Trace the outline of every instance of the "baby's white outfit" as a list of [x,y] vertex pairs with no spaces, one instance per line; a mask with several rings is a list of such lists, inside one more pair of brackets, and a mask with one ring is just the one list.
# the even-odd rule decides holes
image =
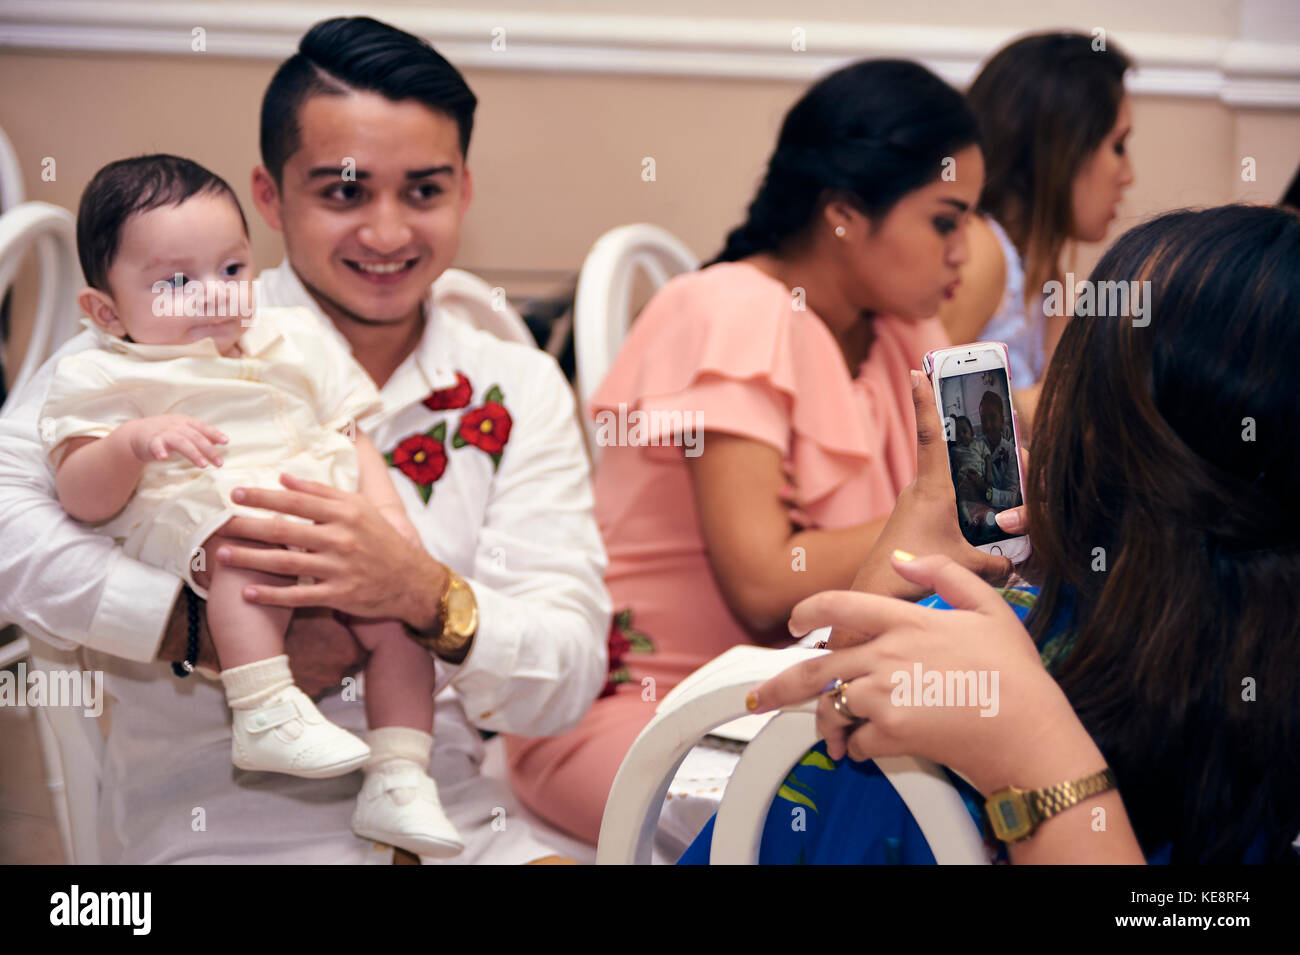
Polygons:
[[958,475],[962,470],[972,470],[982,481],[986,475],[986,468],[987,454],[976,441],[972,440],[970,445],[953,444],[952,449],[952,456],[957,466]]
[[[267,511],[234,503],[229,494],[236,486],[281,489],[281,472],[355,492],[360,482],[354,427],[384,406],[377,389],[321,315],[306,307],[263,307],[255,312],[238,342],[240,356],[224,357],[211,338],[178,345],[149,345],[123,341],[83,318],[82,324],[95,334],[99,347],[77,352],[58,361],[40,419],[40,435],[48,456],[70,437],[104,437],[127,421],[163,414],[186,414],[220,429],[230,441],[216,446],[224,464],[201,468],[174,452],[167,461],[147,461],[133,496],[118,514],[94,529],[122,541],[125,554],[178,575],[205,600],[208,592],[195,581],[194,571],[208,565],[196,560],[200,546],[235,514],[266,518]],[[229,694],[241,670],[279,668],[282,680],[247,707],[233,699],[233,760],[239,768],[271,770],[309,778],[336,776],[366,765],[369,798],[359,804],[353,828],[369,838],[432,855],[453,855],[463,848],[455,828],[443,813],[435,785],[418,767],[405,788],[419,796],[396,799],[386,775],[370,771],[371,747],[323,717],[309,697],[292,684],[285,656],[222,672]]]
[[195,558],[202,543],[235,514],[266,518],[268,512],[231,502],[230,491],[239,486],[281,489],[280,472],[355,492],[360,474],[353,439],[339,430],[382,409],[382,400],[369,377],[315,311],[302,307],[257,309],[239,343],[240,357],[224,358],[211,338],[179,345],[147,345],[122,341],[83,318],[82,324],[96,333],[100,346],[67,356],[58,363],[39,423],[47,455],[70,437],[104,437],[126,421],[154,415],[185,414],[202,420],[226,433],[229,443],[216,446],[224,465],[200,468],[178,454],[146,464],[134,495],[117,515],[95,529],[122,541],[126,554],[182,577],[202,598],[208,595],[194,580]]

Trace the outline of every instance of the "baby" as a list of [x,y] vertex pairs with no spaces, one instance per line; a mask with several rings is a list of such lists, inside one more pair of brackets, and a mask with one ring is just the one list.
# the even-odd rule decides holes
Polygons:
[[231,516],[269,514],[231,501],[235,486],[279,488],[281,471],[364,495],[405,538],[422,547],[377,449],[355,424],[383,407],[377,391],[334,328],[309,308],[254,309],[247,223],[229,184],[192,161],[157,154],[110,163],[96,174],[80,200],[77,248],[89,286],[78,297],[99,346],[65,357],[57,366],[41,419],[42,439],[55,469],[58,498],[69,515],[122,542],[126,554],[179,575],[207,602],[207,618],[233,719],[232,757],[236,767],[322,779],[362,768],[367,775],[351,825],[357,835],[428,856],[453,856],[464,849],[457,831],[442,809],[434,781],[426,774],[432,747],[434,663],[395,620],[356,620],[349,626],[368,652],[366,698],[369,744],[325,719],[292,679],[283,643],[293,609],[248,603],[241,593],[248,584],[284,584],[285,577],[223,565],[214,558]]
[[[974,442],[973,425],[965,415],[953,417],[956,440],[950,451],[955,485],[960,485],[964,473],[982,484],[990,483],[988,450],[983,442]],[[959,499],[958,506],[963,523],[973,528],[984,529],[992,523],[994,511],[986,502]]]

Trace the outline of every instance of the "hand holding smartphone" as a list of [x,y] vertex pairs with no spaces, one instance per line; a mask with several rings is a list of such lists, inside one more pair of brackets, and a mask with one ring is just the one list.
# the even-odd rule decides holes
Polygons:
[[1030,555],[1029,537],[1005,533],[996,523],[995,514],[1024,503],[1023,476],[1020,469],[1018,420],[1013,407],[1006,346],[998,342],[981,342],[931,351],[924,357],[924,371],[929,374],[942,421],[961,531],[967,542],[994,556],[1004,556],[1019,564]]

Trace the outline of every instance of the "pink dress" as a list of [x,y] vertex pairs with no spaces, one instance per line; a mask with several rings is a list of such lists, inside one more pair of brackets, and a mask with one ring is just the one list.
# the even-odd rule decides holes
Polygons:
[[[927,350],[949,344],[939,322],[876,318],[874,345],[853,379],[831,332],[812,311],[796,309],[791,292],[780,282],[746,263],[723,263],[671,279],[641,312],[588,413],[672,412],[690,412],[702,432],[728,432],[766,443],[781,451],[801,509],[817,528],[845,528],[886,515],[915,472],[915,423],[908,376]],[[644,415],[641,446],[604,446],[595,477],[596,514],[609,557],[606,582],[616,610],[631,610],[624,628],[611,633],[611,684],[577,728],[556,738],[507,738],[511,782],[525,805],[562,829],[595,843],[610,786],[624,756],[664,695],[682,678],[734,645],[752,642],[745,628],[732,616],[714,580],[697,521],[693,490],[683,450],[667,432],[668,415]]]

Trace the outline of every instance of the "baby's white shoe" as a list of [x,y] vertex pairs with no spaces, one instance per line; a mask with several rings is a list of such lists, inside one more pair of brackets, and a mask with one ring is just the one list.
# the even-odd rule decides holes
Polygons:
[[232,759],[235,766],[244,770],[278,772],[306,778],[323,778],[343,775],[360,767],[370,757],[370,747],[363,740],[327,720],[303,691],[292,684],[255,708],[233,710]]
[[421,856],[445,858],[457,855],[464,849],[459,832],[443,811],[435,782],[413,762],[402,760],[386,771],[374,770],[367,773],[352,820],[352,829],[358,836],[403,849]]

